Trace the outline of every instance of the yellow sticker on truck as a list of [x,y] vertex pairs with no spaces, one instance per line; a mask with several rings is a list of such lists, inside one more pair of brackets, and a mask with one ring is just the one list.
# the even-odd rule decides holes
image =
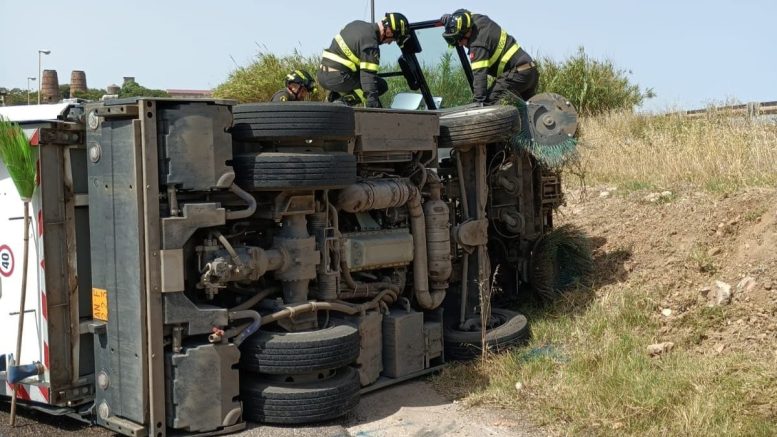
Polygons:
[[92,314],[93,318],[104,321],[108,321],[108,307],[107,290],[98,288],[92,288]]

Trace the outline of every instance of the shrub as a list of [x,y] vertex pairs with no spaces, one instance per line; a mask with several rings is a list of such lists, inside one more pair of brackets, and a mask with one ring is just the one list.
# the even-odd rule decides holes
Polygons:
[[568,98],[581,115],[594,115],[620,109],[632,110],[636,106],[640,105],[644,100],[655,96],[654,90],[648,88],[642,91],[639,86],[630,82],[627,71],[618,68],[609,60],[600,61],[592,58],[584,52],[584,48],[580,47],[577,53],[561,62],[557,62],[548,57],[542,57],[539,61],[540,77],[539,92],[552,92],[560,94]]
[[[318,56],[312,57],[304,57],[295,51],[292,55],[283,57],[268,53],[261,52],[257,55],[256,60],[246,67],[239,67],[229,74],[228,79],[214,90],[214,96],[219,98],[232,99],[242,103],[253,102],[269,101],[274,93],[283,88],[285,75],[296,69],[302,69],[314,75],[320,62]],[[320,90],[312,96],[312,99],[321,99],[324,93]]]

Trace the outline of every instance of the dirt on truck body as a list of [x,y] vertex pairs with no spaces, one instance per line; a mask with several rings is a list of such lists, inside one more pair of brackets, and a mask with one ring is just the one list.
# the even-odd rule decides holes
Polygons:
[[[438,26],[432,21],[412,24],[413,36],[400,57],[401,73],[430,110],[367,109],[315,102],[236,104],[230,101],[136,98],[78,105],[81,112],[47,122],[34,133],[39,151],[39,182],[34,199],[35,247],[31,264],[37,268],[37,279],[30,287],[35,312],[20,364],[41,362],[43,371],[21,380],[22,401],[51,412],[80,416],[123,435],[163,435],[174,432],[219,434],[243,429],[246,420],[285,424],[311,423],[338,417],[352,410],[363,392],[434,371],[450,360],[476,357],[483,345],[494,350],[520,343],[529,335],[525,316],[505,308],[481,309],[481,295],[488,294],[498,265],[507,295],[530,280],[531,253],[553,226],[553,211],[563,202],[559,177],[510,140],[526,128],[518,106],[436,108],[416,57],[420,47],[415,31]],[[2,213],[3,238],[19,233],[10,202]],[[9,292],[19,278],[4,273],[2,305],[18,305],[18,296]],[[547,132],[558,110],[538,104]],[[13,195],[10,180],[2,173],[3,200]],[[15,236],[0,245],[18,254]]]

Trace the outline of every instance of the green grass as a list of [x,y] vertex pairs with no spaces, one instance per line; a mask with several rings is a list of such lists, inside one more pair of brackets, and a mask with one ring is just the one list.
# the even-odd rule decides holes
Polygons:
[[762,206],[748,211],[743,215],[743,219],[748,222],[754,222],[758,220],[768,211],[768,207]]
[[619,183],[619,188],[627,192],[632,192],[652,190],[656,189],[655,185],[650,182],[646,181],[638,180],[626,180]]
[[[611,290],[594,301],[562,302],[549,311],[531,314],[533,338],[528,346],[481,362],[449,368],[433,380],[437,388],[470,404],[499,404],[520,411],[522,415],[559,434],[588,435],[774,435],[777,431],[777,414],[773,401],[777,395],[776,372],[772,363],[760,357],[739,355],[717,356],[699,355],[680,346],[688,343],[685,338],[664,338],[659,335],[656,319],[650,316],[659,310],[647,291],[636,289]],[[660,341],[674,341],[677,345],[673,351],[661,358],[651,358],[646,351],[647,345]],[[709,315],[703,310],[700,319],[712,324],[723,316],[713,311]],[[516,382],[524,384],[522,390],[516,390]]]

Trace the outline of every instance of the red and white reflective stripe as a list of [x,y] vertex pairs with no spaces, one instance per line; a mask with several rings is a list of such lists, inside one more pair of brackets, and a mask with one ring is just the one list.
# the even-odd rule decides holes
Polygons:
[[43,214],[42,210],[39,210],[37,216],[37,233],[38,237],[42,237],[43,235],[44,228],[43,223]]
[[[40,267],[38,271],[39,301],[40,326],[39,326],[41,354],[40,354],[45,370],[43,377],[44,381],[48,381],[50,365],[50,357],[48,327],[48,302],[46,290],[46,281],[44,253],[44,218],[41,206],[41,193],[40,189],[36,189],[33,196],[33,208],[37,209],[36,232],[34,232],[35,241]],[[48,384],[44,385],[34,385],[27,391],[33,401],[49,403],[50,398]],[[32,139],[31,143],[38,137],[37,130]]]
[[35,130],[29,140],[30,145],[35,147],[39,145],[40,141],[40,129],[35,129]]
[[[31,384],[18,384],[17,394],[17,398],[21,400],[31,401],[45,403],[49,403],[50,399],[50,392],[48,387]],[[8,396],[13,396],[13,385],[6,383],[5,386],[5,394]]]

